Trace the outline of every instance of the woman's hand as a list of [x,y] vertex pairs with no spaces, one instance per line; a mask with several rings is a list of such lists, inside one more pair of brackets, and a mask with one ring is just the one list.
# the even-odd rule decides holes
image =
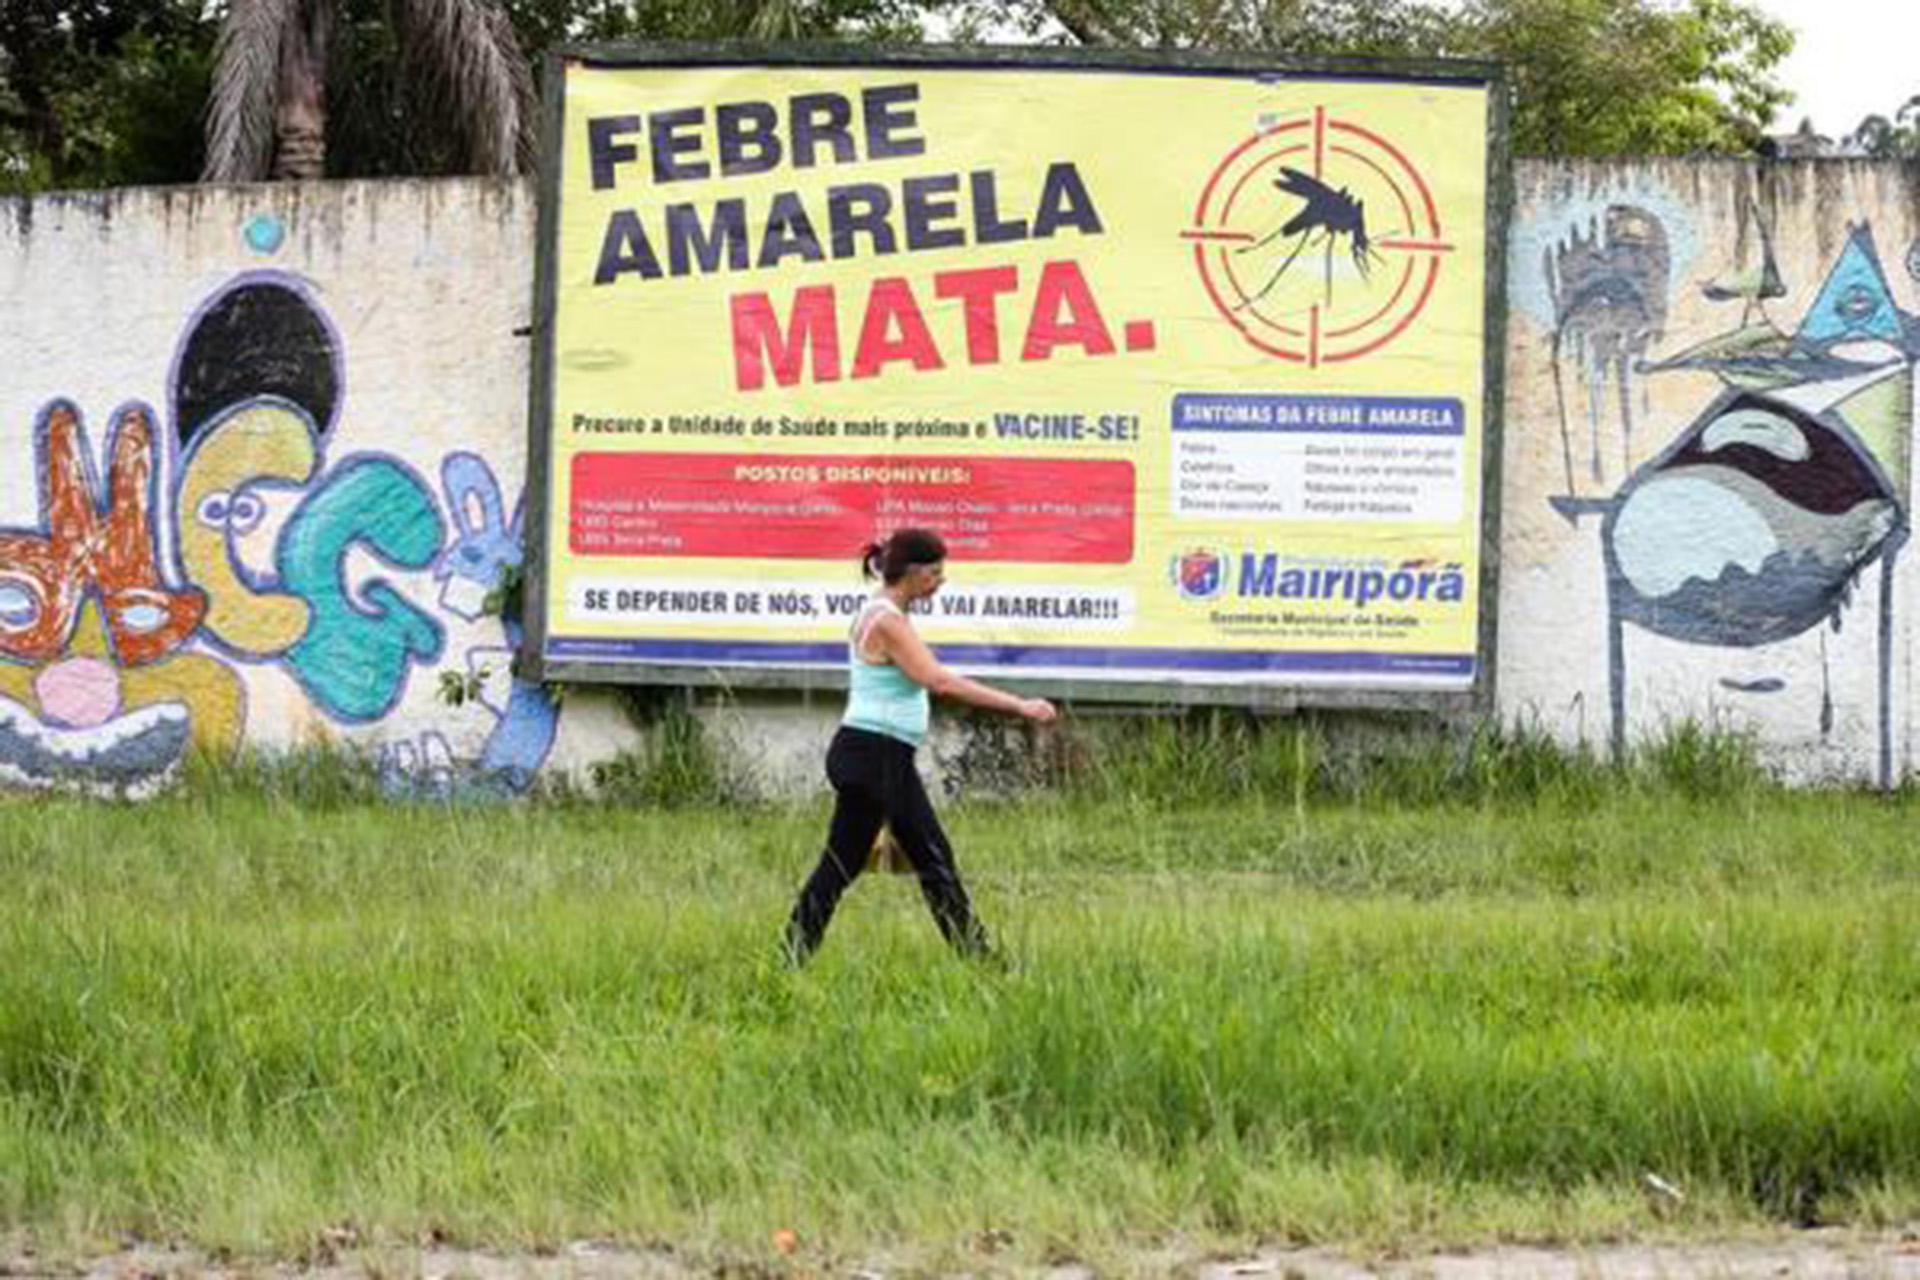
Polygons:
[[1018,713],[1026,719],[1042,724],[1050,724],[1057,720],[1058,712],[1054,705],[1048,700],[1039,698],[1021,699]]

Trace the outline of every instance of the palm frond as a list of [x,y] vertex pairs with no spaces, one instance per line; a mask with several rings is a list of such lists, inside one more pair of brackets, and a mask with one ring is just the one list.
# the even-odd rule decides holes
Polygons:
[[202,180],[213,182],[257,181],[266,178],[273,156],[283,40],[299,15],[299,0],[232,0],[221,26],[215,53],[216,61],[208,110],[206,158]]
[[467,165],[471,171],[504,175],[530,170],[534,157],[535,90],[530,69],[521,51],[504,4],[491,0],[396,0],[396,18],[405,38],[406,60],[425,105],[452,134],[463,141]]
[[798,0],[759,0],[748,26],[748,35],[755,40],[768,41],[800,38],[802,23],[802,17]]

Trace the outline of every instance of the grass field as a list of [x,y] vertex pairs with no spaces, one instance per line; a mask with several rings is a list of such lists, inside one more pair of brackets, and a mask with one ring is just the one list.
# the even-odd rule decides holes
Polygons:
[[1297,740],[1199,740],[1155,728],[1105,752],[1102,768],[1016,801],[955,806],[947,815],[978,905],[1012,960],[1004,973],[949,959],[906,877],[875,876],[854,888],[817,963],[797,974],[778,965],[774,943],[792,892],[816,855],[825,805],[647,807],[563,799],[514,807],[387,805],[322,766],[208,775],[148,806],[44,800],[0,804],[0,1224],[54,1249],[130,1235],[296,1257],[344,1222],[365,1238],[538,1246],[586,1236],[669,1242],[700,1257],[770,1258],[769,1233],[792,1228],[813,1264],[899,1250],[927,1264],[1072,1256],[1111,1266],[1169,1240],[1203,1251],[1284,1239],[1394,1245],[1709,1233],[1818,1222],[1881,1226],[1920,1217],[1920,803],[1906,796],[1784,793],[1722,740],[1682,731],[1623,772],[1527,743],[1379,761],[1344,775]]

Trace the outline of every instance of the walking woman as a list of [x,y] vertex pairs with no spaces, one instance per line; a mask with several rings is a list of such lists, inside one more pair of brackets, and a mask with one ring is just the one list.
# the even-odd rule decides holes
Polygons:
[[917,873],[924,897],[945,939],[962,954],[977,955],[988,951],[986,934],[974,916],[946,836],[933,809],[915,765],[915,750],[928,728],[930,693],[1047,724],[1058,714],[1050,701],[1016,697],[947,671],[913,629],[908,610],[915,602],[933,597],[945,579],[946,546],[936,534],[920,529],[903,529],[866,549],[862,572],[882,584],[853,623],[849,635],[850,688],[845,715],[827,753],[826,772],[837,797],[823,857],[800,893],[786,931],[787,954],[798,963],[818,949],[841,895],[864,868],[881,824],[887,824]]

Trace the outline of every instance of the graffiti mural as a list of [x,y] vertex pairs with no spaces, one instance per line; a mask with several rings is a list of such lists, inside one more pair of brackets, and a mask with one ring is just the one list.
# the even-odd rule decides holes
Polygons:
[[[429,730],[416,740],[391,743],[382,758],[389,793],[444,797],[526,790],[546,760],[558,733],[560,705],[538,684],[520,678],[513,668],[522,630],[510,610],[500,617],[504,643],[475,645],[466,651],[460,687],[473,689],[473,701],[496,721],[477,758],[463,765],[457,761],[443,734]],[[508,590],[523,563],[523,511],[517,507],[509,523],[500,486],[484,459],[470,452],[457,451],[444,458],[441,469],[445,503],[454,533],[432,570],[440,586],[439,604],[451,615],[472,622],[500,610],[499,596]]]
[[1758,260],[1739,262],[1728,276],[1701,282],[1702,296],[1713,302],[1740,302],[1742,306],[1738,332],[1757,321],[1771,325],[1766,313],[1767,302],[1787,296],[1787,289],[1779,269],[1770,226],[1757,204],[1750,200],[1746,204],[1746,223],[1758,237]]
[[201,586],[210,602],[204,625],[211,639],[237,657],[259,660],[285,651],[307,632],[312,614],[304,600],[280,587],[274,564],[268,497],[274,491],[300,492],[313,477],[320,459],[308,421],[290,406],[262,401],[227,414],[190,443],[175,496],[175,542],[183,574]]
[[[191,752],[284,747],[318,734],[373,753],[393,795],[431,800],[506,797],[634,742],[616,700],[577,696],[562,709],[514,669],[519,630],[499,612],[521,569],[527,304],[534,220],[531,190],[511,183],[451,182],[157,191],[23,202],[19,218],[0,218],[0,312],[0,425],[18,463],[0,481],[0,786],[147,795],[167,785]],[[1914,765],[1912,471],[1920,323],[1920,219],[1906,171],[1883,166],[1670,161],[1521,161],[1509,234],[1497,689],[1500,714],[1533,719],[1560,737],[1624,745],[1674,720],[1732,714],[1772,764],[1799,778],[1894,778]],[[831,698],[727,723],[767,779],[811,789]],[[1327,288],[1324,253],[1315,253],[1277,287]]]
[[[512,674],[518,626],[488,615],[521,560],[519,512],[508,520],[500,483],[479,453],[456,449],[440,460],[441,493],[403,458],[385,451],[337,449],[346,403],[342,340],[310,284],[290,272],[249,270],[220,285],[189,317],[168,373],[171,431],[140,405],[119,411],[108,434],[104,484],[77,407],[61,399],[44,409],[34,441],[41,485],[39,526],[0,531],[0,783],[144,796],[167,783],[191,746],[231,753],[246,736],[247,671],[281,672],[312,712],[345,728],[380,726],[397,712],[418,674],[447,657],[449,628],[466,632],[455,661],[477,690],[470,709],[446,714],[483,724],[477,756],[459,761],[442,729],[413,730],[389,746],[387,769],[414,793],[444,793],[450,777],[501,795],[524,790],[544,763],[557,734],[559,707],[544,690]],[[277,250],[261,238],[252,224],[247,241],[257,254]]]
[[[1759,270],[1703,289],[1711,301],[1742,303],[1739,325],[1665,358],[1638,363],[1645,377],[1685,371],[1711,374],[1722,387],[1658,454],[1635,468],[1608,498],[1552,501],[1564,515],[1598,514],[1606,573],[1610,734],[1616,753],[1626,742],[1627,626],[1695,645],[1750,649],[1779,643],[1827,627],[1837,633],[1861,577],[1877,564],[1880,576],[1876,638],[1880,779],[1890,783],[1893,771],[1891,686],[1895,561],[1909,534],[1908,493],[1915,363],[1920,357],[1920,322],[1899,307],[1868,225],[1853,226],[1811,304],[1792,328],[1777,327],[1764,304],[1787,293],[1763,226]],[[1818,732],[1830,734],[1834,720],[1824,634],[1819,647],[1822,690]],[[1783,679],[1722,682],[1743,693],[1779,693]]]
[[1609,493],[1642,458],[1648,392],[1643,365],[1666,338],[1674,291],[1690,272],[1698,252],[1691,213],[1673,194],[1656,182],[1636,177],[1585,191],[1556,190],[1514,228],[1510,287],[1513,303],[1548,335],[1547,363],[1558,435],[1557,507]]
[[[396,796],[491,799],[524,793],[553,759],[563,717],[555,697],[516,672],[520,628],[502,612],[521,571],[526,299],[507,282],[529,269],[530,195],[509,184],[452,182],[280,191],[113,192],[78,204],[50,199],[48,216],[0,220],[0,288],[24,304],[0,316],[0,414],[20,463],[0,485],[0,787],[60,788],[142,797],[165,787],[192,754],[281,749],[319,740],[366,753]],[[612,704],[590,710],[585,740],[612,751],[628,728]]]
[[0,701],[0,778],[21,786],[143,796],[170,779],[192,742],[215,752],[234,748],[244,724],[244,687],[225,665],[185,649],[208,609],[204,592],[168,582],[160,571],[156,542],[157,442],[153,421],[147,409],[133,405],[118,412],[108,433],[106,482],[97,481],[93,453],[76,407],[60,401],[47,408],[34,438],[42,521],[39,529],[0,531]]
[[[442,584],[441,603],[448,611],[471,621],[481,616],[492,593],[504,590],[523,567],[523,506],[517,505],[509,525],[499,484],[483,459],[470,452],[455,452],[442,461],[442,477],[446,502],[456,533],[434,572]],[[546,759],[558,730],[559,706],[544,688],[513,673],[514,656],[522,639],[518,620],[508,611],[503,617],[504,646],[477,646],[466,655],[469,674],[479,686],[481,703],[499,719],[483,748],[476,767],[483,776],[503,779],[512,790],[523,790]]]
[[[174,406],[181,465],[176,497],[176,540],[183,569],[206,587],[212,603],[207,628],[235,659],[281,662],[325,715],[349,723],[376,721],[395,707],[412,668],[438,660],[445,636],[434,618],[383,579],[349,582],[348,555],[362,551],[384,567],[419,571],[433,563],[446,532],[431,491],[407,465],[385,454],[356,453],[329,467],[325,456],[340,402],[342,361],[335,333],[301,281],[285,274],[258,272],[241,276],[203,307],[188,329],[174,371]],[[265,526],[276,494],[293,505],[275,537]]]
[[1611,401],[1618,415],[1619,468],[1632,466],[1635,382],[1640,364],[1664,334],[1671,256],[1664,227],[1657,215],[1633,205],[1611,205],[1584,233],[1577,227],[1548,253],[1543,267],[1555,315],[1552,344],[1552,362],[1569,494],[1576,492],[1574,448],[1565,380],[1568,365],[1576,371],[1586,392],[1588,438],[1587,465],[1591,482],[1602,483],[1609,473],[1602,457],[1602,420]]
[[388,582],[378,578],[351,584],[346,557],[358,549],[392,568],[424,570],[435,560],[445,530],[430,493],[405,465],[384,456],[357,454],[343,460],[316,483],[289,521],[275,550],[281,581],[308,605],[312,615],[306,633],[286,651],[285,660],[311,698],[331,716],[347,722],[380,719],[392,709],[404,688],[411,666],[432,664],[441,654],[444,637],[440,624]]

